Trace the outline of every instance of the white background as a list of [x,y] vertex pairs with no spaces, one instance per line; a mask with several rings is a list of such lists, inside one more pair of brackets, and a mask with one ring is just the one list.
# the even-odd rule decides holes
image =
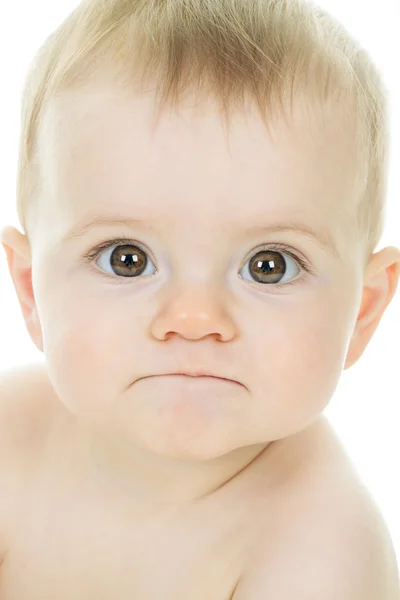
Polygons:
[[[365,484],[378,505],[388,525],[395,546],[398,563],[400,560],[400,482],[399,471],[400,449],[399,420],[400,410],[400,289],[387,310],[373,338],[359,362],[343,374],[335,395],[325,412],[331,421]],[[0,229],[9,224],[19,227],[15,206],[17,153],[20,131],[20,102],[25,73],[36,49],[79,2],[75,0],[16,0],[2,8],[2,33],[0,37],[0,70],[2,78],[0,144],[1,162]],[[338,18],[355,37],[368,49],[381,72],[390,93],[391,117],[391,164],[389,180],[388,212],[386,230],[378,250],[387,245],[400,246],[400,97],[399,42],[400,8],[399,0],[380,0],[379,4],[371,0],[320,0],[319,5]],[[25,327],[7,266],[4,250],[0,245],[0,372],[21,364],[43,362],[44,357],[33,344]]]

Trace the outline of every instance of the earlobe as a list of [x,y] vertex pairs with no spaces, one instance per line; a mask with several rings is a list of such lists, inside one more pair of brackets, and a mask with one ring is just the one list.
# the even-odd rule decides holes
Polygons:
[[43,344],[41,327],[37,311],[32,282],[31,248],[28,239],[16,229],[12,227],[8,227],[0,233],[0,240],[5,252],[10,274],[20,306],[21,310],[27,329],[32,340],[38,349],[43,353]]
[[353,333],[348,350],[344,370],[348,369],[361,357],[377,328],[382,318],[396,291],[398,285],[400,273],[400,252],[397,248],[387,247],[377,254],[374,255],[367,268],[364,283],[362,301]]

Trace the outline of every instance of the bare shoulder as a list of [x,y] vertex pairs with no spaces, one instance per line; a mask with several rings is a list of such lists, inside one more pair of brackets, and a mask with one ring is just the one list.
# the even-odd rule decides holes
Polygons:
[[297,464],[297,472],[281,486],[277,499],[272,527],[263,530],[263,536],[255,547],[234,595],[234,600],[259,600],[266,597],[307,599],[313,597],[373,600],[399,600],[399,575],[394,546],[385,520],[378,506],[362,481],[339,439],[326,418],[322,418],[315,427],[293,439],[286,448],[289,454],[296,453],[303,458]]
[[6,371],[0,372],[0,564],[8,546],[8,529],[12,522],[12,514],[18,510],[18,502],[23,499],[23,488],[37,461],[39,454],[39,449],[43,447],[50,428],[52,416],[50,408],[52,404],[50,400],[51,395],[49,382],[46,372],[45,367],[39,364],[30,364],[16,367]]
[[24,452],[28,450],[33,451],[35,446],[46,432],[52,415],[51,388],[45,366],[39,363],[19,366],[4,372],[0,372],[0,442],[4,454],[4,449]]

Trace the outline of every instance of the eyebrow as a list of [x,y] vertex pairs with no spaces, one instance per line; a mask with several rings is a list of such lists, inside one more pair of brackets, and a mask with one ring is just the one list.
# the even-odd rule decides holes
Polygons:
[[[328,252],[337,259],[340,259],[340,254],[335,241],[329,231],[325,227],[312,228],[302,221],[292,220],[282,224],[274,224],[265,226],[259,225],[245,228],[246,233],[269,233],[291,231],[303,234],[318,244],[324,250]],[[122,225],[129,228],[140,227],[153,231],[158,229],[146,221],[139,219],[112,218],[104,216],[96,216],[87,223],[81,224],[69,231],[64,239],[67,240],[78,238],[83,236],[91,229],[101,226],[110,226]]]

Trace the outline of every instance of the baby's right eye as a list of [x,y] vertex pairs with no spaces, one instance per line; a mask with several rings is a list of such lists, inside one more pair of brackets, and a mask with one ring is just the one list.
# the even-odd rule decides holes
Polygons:
[[[148,254],[136,244],[127,238],[120,238],[102,244],[87,254],[84,258],[85,262],[92,263],[98,256],[101,260],[96,262],[113,280],[117,279],[126,278],[130,279],[152,273],[145,273],[148,262]],[[106,269],[112,268],[111,272]]]

